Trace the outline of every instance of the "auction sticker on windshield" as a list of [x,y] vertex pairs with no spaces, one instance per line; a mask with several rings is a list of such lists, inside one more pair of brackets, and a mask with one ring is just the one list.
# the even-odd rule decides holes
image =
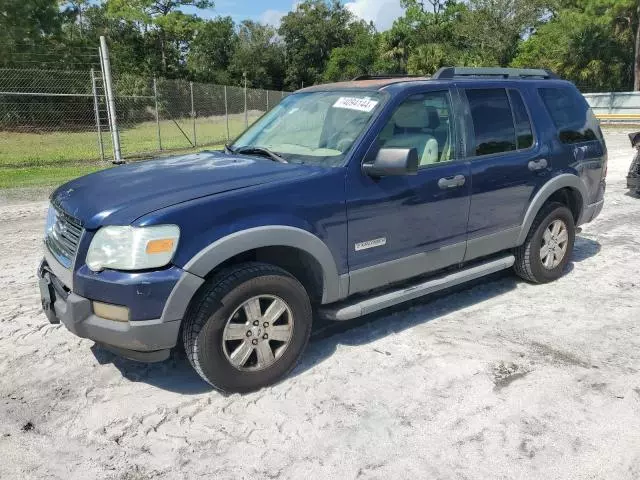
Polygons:
[[371,112],[379,102],[368,97],[361,98],[353,97],[340,97],[333,105],[334,108],[341,108],[360,111],[365,112]]

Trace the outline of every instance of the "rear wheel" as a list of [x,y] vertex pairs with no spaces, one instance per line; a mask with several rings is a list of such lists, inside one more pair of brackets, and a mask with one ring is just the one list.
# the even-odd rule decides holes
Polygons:
[[549,203],[539,212],[534,221],[523,245],[516,248],[516,260],[514,266],[516,273],[525,280],[535,283],[546,283],[559,278],[570,259],[575,239],[575,226],[572,212],[565,205],[558,203]]
[[186,318],[183,339],[187,355],[192,365],[203,379],[218,389],[229,392],[245,392],[255,390],[274,383],[283,377],[295,366],[307,343],[311,331],[312,313],[309,298],[303,286],[287,272],[275,266],[257,263],[249,263],[232,267],[213,278],[194,302]]

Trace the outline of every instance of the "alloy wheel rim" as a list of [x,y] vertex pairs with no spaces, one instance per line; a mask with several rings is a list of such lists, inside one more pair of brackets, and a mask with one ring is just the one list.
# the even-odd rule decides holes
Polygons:
[[543,265],[546,269],[551,270],[559,266],[564,258],[567,250],[569,237],[567,226],[562,220],[556,219],[548,225],[543,234],[542,243],[540,250],[540,259]]
[[222,338],[223,350],[227,359],[235,369],[245,371],[259,371],[271,367],[283,354],[291,342],[294,320],[290,307],[283,299],[272,295],[259,295],[251,298],[242,303],[228,318],[224,329]]

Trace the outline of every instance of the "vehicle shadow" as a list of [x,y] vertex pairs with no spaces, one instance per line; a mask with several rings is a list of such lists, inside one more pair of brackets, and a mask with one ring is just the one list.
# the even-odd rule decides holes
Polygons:
[[143,363],[123,358],[110,352],[98,344],[94,344],[91,348],[93,355],[100,364],[113,364],[121,373],[123,377],[132,382],[142,382],[165,390],[188,395],[201,394],[213,390],[211,386],[202,380],[190,364],[183,350],[179,348],[173,350],[169,359],[165,361],[156,363]]
[[573,252],[571,260],[570,265],[574,262],[578,262],[579,263],[598,254],[602,248],[601,244],[597,241],[583,236],[576,236]]
[[[315,318],[310,343],[300,363],[287,378],[296,376],[312,368],[331,356],[339,345],[355,346],[368,344],[386,336],[398,333],[417,325],[426,323],[469,306],[495,298],[516,288],[520,280],[509,269],[408,302],[365,316],[350,321],[338,322]],[[182,349],[175,349],[168,360],[159,363],[145,364],[125,359],[113,354],[96,344],[92,348],[92,352],[100,364],[113,364],[121,372],[124,377],[133,382],[142,382],[165,390],[188,395],[200,394],[214,390],[202,380],[192,368]],[[575,244],[572,260],[567,266],[565,274],[573,270],[574,263],[578,263],[599,253],[601,246],[598,242],[582,236],[577,236]]]

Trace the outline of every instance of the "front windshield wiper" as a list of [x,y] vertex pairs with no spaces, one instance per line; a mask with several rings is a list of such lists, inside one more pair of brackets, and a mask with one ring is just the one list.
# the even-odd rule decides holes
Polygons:
[[234,148],[233,150],[229,144],[224,144],[225,153],[226,152],[231,153],[231,154],[235,153]]
[[247,146],[240,147],[233,150],[228,147],[226,147],[231,153],[242,154],[252,154],[266,156],[270,158],[274,161],[281,163],[289,163],[285,159],[267,148],[263,147],[255,146],[251,146],[247,145]]

